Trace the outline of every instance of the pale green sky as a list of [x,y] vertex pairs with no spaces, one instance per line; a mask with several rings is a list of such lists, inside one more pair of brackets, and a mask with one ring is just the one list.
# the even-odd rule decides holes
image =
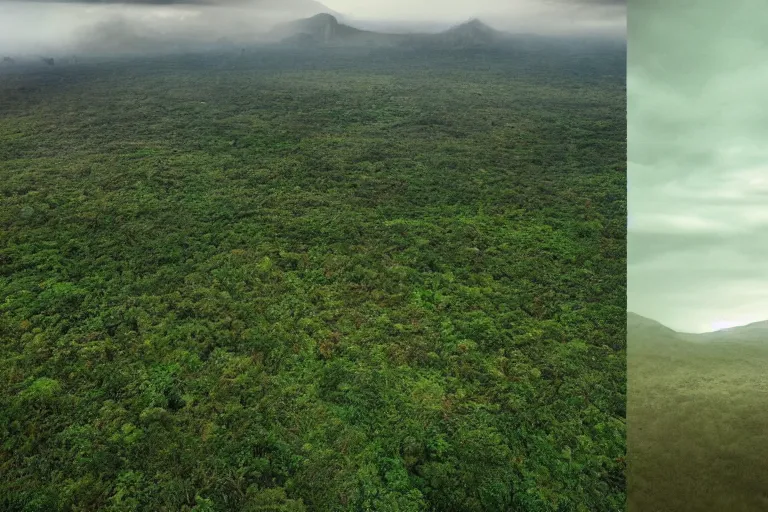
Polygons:
[[712,0],[680,1],[641,0],[629,2],[628,25],[628,180],[629,222],[628,309],[679,330],[702,333],[728,324],[741,324],[768,319],[768,95],[768,33],[765,29],[766,5],[762,0],[720,2]]

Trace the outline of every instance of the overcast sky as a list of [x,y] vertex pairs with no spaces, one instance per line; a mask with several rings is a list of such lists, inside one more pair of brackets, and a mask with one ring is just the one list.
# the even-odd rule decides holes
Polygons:
[[629,55],[628,68],[628,180],[629,220],[628,309],[681,331],[699,332],[768,319],[768,107],[768,35],[764,23],[765,3],[761,0],[720,2],[712,0],[664,1],[639,0],[630,4],[628,19]]

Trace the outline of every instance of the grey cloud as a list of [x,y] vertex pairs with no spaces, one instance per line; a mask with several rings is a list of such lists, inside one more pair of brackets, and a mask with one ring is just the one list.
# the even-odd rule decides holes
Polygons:
[[[672,254],[705,254],[722,247],[737,247],[739,253],[751,264],[758,264],[764,261],[764,255],[768,253],[768,238],[759,237],[752,233],[738,233],[734,234],[718,233],[696,233],[683,235],[666,233],[630,233],[628,237],[628,259],[633,267],[644,265],[656,259],[662,258]],[[755,272],[750,267],[747,272]]]
[[718,234],[697,234],[682,236],[673,234],[653,233],[630,233],[628,237],[628,259],[632,265],[639,265],[670,253],[684,252],[691,250],[701,250],[717,246],[723,243],[728,238]]

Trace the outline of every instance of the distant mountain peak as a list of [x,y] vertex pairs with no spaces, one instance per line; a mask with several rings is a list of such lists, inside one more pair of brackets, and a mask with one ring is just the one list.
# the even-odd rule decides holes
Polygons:
[[489,33],[494,33],[499,32],[482,21],[478,18],[472,18],[464,22],[455,26],[448,30],[450,32],[467,31],[471,31]]
[[455,26],[443,32],[443,36],[449,42],[460,45],[493,44],[503,37],[503,33],[489,26],[477,18],[473,18],[465,22]]
[[465,25],[477,27],[486,27],[491,28],[488,25],[483,22],[478,18],[476,17],[472,17],[463,24]]
[[334,15],[327,13],[319,13],[306,19],[306,21],[312,21],[316,22],[329,23],[333,25],[339,25],[338,19]]
[[364,32],[354,28],[340,23],[334,15],[327,13],[320,13],[307,18],[300,19],[277,25],[271,32],[272,35],[284,40],[297,41],[307,43],[313,40],[326,43],[346,37],[359,35]]
[[386,33],[361,29],[346,24],[331,13],[322,12],[309,17],[279,24],[269,34],[271,39],[283,43],[305,45],[319,44],[324,45],[358,45],[373,46],[377,45],[396,46],[424,45],[430,47],[449,48],[473,48],[496,45],[510,35],[492,28],[477,18],[472,18],[460,24],[439,33],[404,34]]
[[674,332],[674,330],[664,325],[657,321],[640,315],[632,312],[627,311],[627,328],[652,328],[661,329]]

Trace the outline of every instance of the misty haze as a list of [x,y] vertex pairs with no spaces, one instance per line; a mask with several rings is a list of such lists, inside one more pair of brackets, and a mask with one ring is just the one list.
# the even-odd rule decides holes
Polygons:
[[0,511],[221,511],[580,512],[622,510],[625,504],[626,316],[626,54],[624,4],[616,1],[419,3],[291,2],[0,3],[0,382]]
[[340,5],[353,8],[346,15],[314,0],[234,0],[178,2],[174,1],[148,0],[134,3],[76,2],[0,1],[0,51],[4,54],[33,54],[68,55],[72,53],[99,54],[118,52],[169,52],[204,48],[224,38],[241,45],[271,41],[269,33],[276,24],[310,17],[319,13],[331,14],[341,22],[366,30],[397,34],[408,33],[437,33],[465,20],[476,18],[493,23],[494,28],[510,32],[555,35],[599,36],[622,39],[625,31],[625,6],[618,2],[576,4],[556,0],[548,2],[518,1],[511,8],[506,1],[484,0],[462,4],[441,3],[437,8],[429,3],[389,2],[387,8],[340,0]]

